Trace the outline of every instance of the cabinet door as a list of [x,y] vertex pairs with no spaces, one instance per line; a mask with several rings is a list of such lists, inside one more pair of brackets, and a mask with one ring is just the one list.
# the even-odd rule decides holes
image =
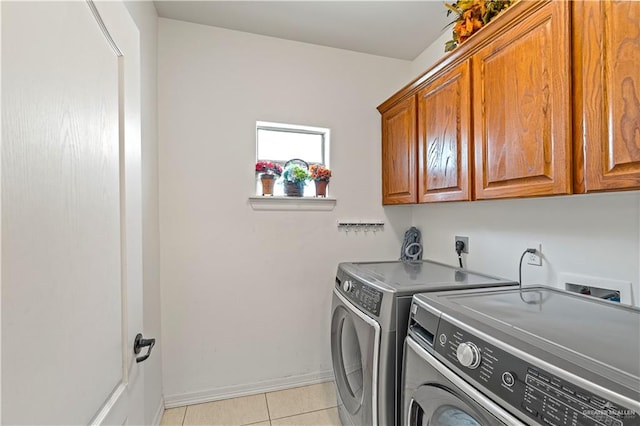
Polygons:
[[412,96],[382,114],[382,157],[383,205],[417,203],[417,192],[416,143],[416,105],[415,96]]
[[574,2],[574,23],[575,99],[576,169],[575,184],[577,192],[584,192],[619,189],[640,189],[640,1],[596,1]]
[[503,32],[473,57],[473,97],[476,199],[482,199],[567,194],[571,192],[571,129],[569,2],[553,1],[545,4],[507,31]]
[[469,61],[465,61],[418,92],[418,202],[445,201],[470,200],[469,179],[469,151],[471,112]]

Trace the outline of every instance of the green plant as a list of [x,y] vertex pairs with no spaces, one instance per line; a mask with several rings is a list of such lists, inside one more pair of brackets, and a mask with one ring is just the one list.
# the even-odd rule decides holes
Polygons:
[[284,181],[295,183],[303,183],[311,179],[311,177],[308,171],[302,167],[296,164],[291,164],[285,168],[282,177]]

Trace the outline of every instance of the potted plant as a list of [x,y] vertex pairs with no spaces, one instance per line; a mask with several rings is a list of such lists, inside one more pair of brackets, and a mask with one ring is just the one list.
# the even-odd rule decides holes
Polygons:
[[451,51],[467,39],[474,33],[493,19],[501,12],[506,9],[517,0],[458,0],[451,4],[445,3],[447,9],[447,17],[452,13],[457,15],[456,19],[451,24],[455,23],[453,31],[453,39],[445,43],[445,52]]
[[262,189],[263,195],[273,195],[273,190],[275,178],[280,176],[284,170],[280,164],[268,161],[257,161],[255,168],[256,173],[259,174],[261,181],[262,185]]
[[310,166],[309,170],[311,178],[314,180],[316,188],[316,196],[321,197],[326,197],[327,186],[329,182],[332,175],[331,170],[320,164],[314,164]]
[[285,165],[282,175],[282,179],[284,184],[284,191],[287,196],[294,196],[301,197],[303,196],[305,183],[311,178],[308,169],[307,163],[302,160],[296,159],[288,161]]

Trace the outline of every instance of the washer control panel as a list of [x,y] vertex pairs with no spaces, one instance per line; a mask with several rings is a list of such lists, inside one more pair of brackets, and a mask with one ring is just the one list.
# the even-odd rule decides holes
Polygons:
[[507,352],[492,345],[441,318],[438,328],[438,337],[434,346],[435,351],[454,365],[464,375],[470,377],[494,394],[506,401],[523,415],[528,417],[543,425],[562,426],[623,426],[640,425],[640,414],[612,402],[526,362]]
[[336,286],[340,291],[344,295],[351,301],[363,310],[376,316],[379,316],[383,297],[383,293],[379,290],[351,278],[346,278],[341,280],[336,276]]

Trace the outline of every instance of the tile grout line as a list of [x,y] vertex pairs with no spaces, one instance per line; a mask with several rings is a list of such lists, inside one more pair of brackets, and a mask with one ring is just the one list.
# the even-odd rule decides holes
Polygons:
[[273,420],[280,420],[288,418],[295,417],[307,414],[312,413],[323,411],[330,410],[334,408],[337,408],[337,404],[336,406],[332,406],[325,408],[313,410],[291,415],[282,417]]
[[290,416],[280,417],[279,418],[273,420],[278,420],[289,419],[293,417],[303,416],[306,414],[317,413],[321,411],[327,411],[332,409],[333,408],[338,408],[337,404],[336,406],[326,408],[322,408],[318,410],[305,411],[304,413],[294,414]]
[[268,400],[266,392],[264,393],[263,393],[265,400],[266,405],[268,414],[268,418],[270,425],[271,423],[271,415],[270,413]]
[[184,426],[184,423],[186,419],[186,414],[189,406],[187,406],[189,405],[185,406],[185,408],[182,421],[181,424],[183,426]]

